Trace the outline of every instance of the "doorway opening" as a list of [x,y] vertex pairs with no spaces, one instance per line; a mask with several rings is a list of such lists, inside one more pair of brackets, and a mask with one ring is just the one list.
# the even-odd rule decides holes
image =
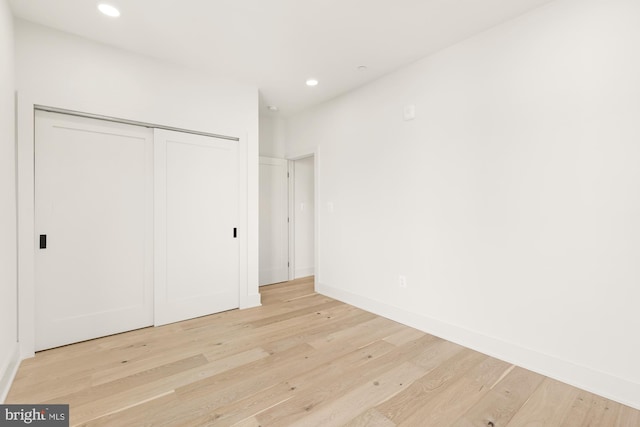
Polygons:
[[290,249],[289,278],[291,280],[315,275],[316,264],[315,241],[315,155],[295,159],[289,162],[289,219],[289,245]]
[[263,286],[317,275],[317,227],[316,208],[317,186],[316,180],[317,154],[313,152],[301,156],[287,159],[264,157],[260,157],[260,208],[259,285]]

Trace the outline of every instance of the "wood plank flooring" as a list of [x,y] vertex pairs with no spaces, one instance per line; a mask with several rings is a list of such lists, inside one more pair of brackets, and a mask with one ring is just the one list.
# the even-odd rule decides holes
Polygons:
[[640,427],[640,412],[630,408],[435,337],[315,293],[312,277],[261,288],[263,307],[231,311],[156,328],[148,328],[42,352],[22,363],[6,403],[70,403],[71,425],[102,426],[236,426],[240,427],[301,426],[446,426],[467,427],[572,426]]

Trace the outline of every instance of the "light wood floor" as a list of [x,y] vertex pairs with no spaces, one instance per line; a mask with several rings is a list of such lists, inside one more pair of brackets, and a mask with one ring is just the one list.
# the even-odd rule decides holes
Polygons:
[[640,426],[640,412],[627,407],[314,293],[311,278],[261,288],[263,307],[240,311],[232,311],[157,328],[144,329],[42,352],[22,364],[6,403],[70,403],[71,425],[110,426],[198,426],[211,425],[253,427],[288,426],[510,426]]

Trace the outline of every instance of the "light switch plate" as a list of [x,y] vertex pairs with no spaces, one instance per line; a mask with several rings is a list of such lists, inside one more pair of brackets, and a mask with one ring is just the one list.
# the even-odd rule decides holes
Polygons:
[[416,113],[415,109],[415,105],[406,105],[404,108],[404,119],[405,121],[409,121],[415,119]]

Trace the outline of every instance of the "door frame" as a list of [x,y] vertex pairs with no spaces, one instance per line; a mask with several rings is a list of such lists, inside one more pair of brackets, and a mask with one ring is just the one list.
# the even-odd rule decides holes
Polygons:
[[290,281],[295,279],[295,169],[294,165],[295,160],[287,159],[287,185],[288,189],[287,210],[288,220],[287,224],[288,228],[287,230],[288,240],[288,250],[289,254],[288,259],[288,280]]
[[293,193],[294,178],[293,163],[297,160],[309,157],[314,157],[314,278],[314,287],[321,282],[321,257],[320,255],[321,241],[319,232],[321,219],[320,214],[320,169],[321,165],[320,160],[320,146],[315,146],[307,149],[297,150],[285,156],[289,163],[288,168],[290,173],[289,186],[289,218],[291,218],[289,225],[289,251],[290,255],[289,278],[291,281],[295,276],[295,220],[294,191]]
[[[17,279],[18,307],[18,339],[21,360],[35,355],[35,252],[36,248],[35,211],[35,169],[34,165],[35,151],[35,110],[46,106],[49,111],[67,112],[97,118],[102,116],[77,110],[53,107],[58,101],[47,102],[47,96],[42,99],[37,99],[30,92],[18,92],[16,96],[16,143],[17,181],[16,187],[18,206],[18,239],[18,275]],[[257,272],[248,266],[252,250],[249,246],[249,234],[257,231],[257,224],[249,216],[249,206],[253,204],[249,199],[248,182],[250,166],[248,160],[248,134],[238,135],[239,211],[239,275],[240,309],[260,306],[260,294],[250,292],[250,281],[257,283]],[[108,118],[114,121],[143,124],[143,123],[121,118]],[[195,130],[173,128],[173,130],[201,133]]]

